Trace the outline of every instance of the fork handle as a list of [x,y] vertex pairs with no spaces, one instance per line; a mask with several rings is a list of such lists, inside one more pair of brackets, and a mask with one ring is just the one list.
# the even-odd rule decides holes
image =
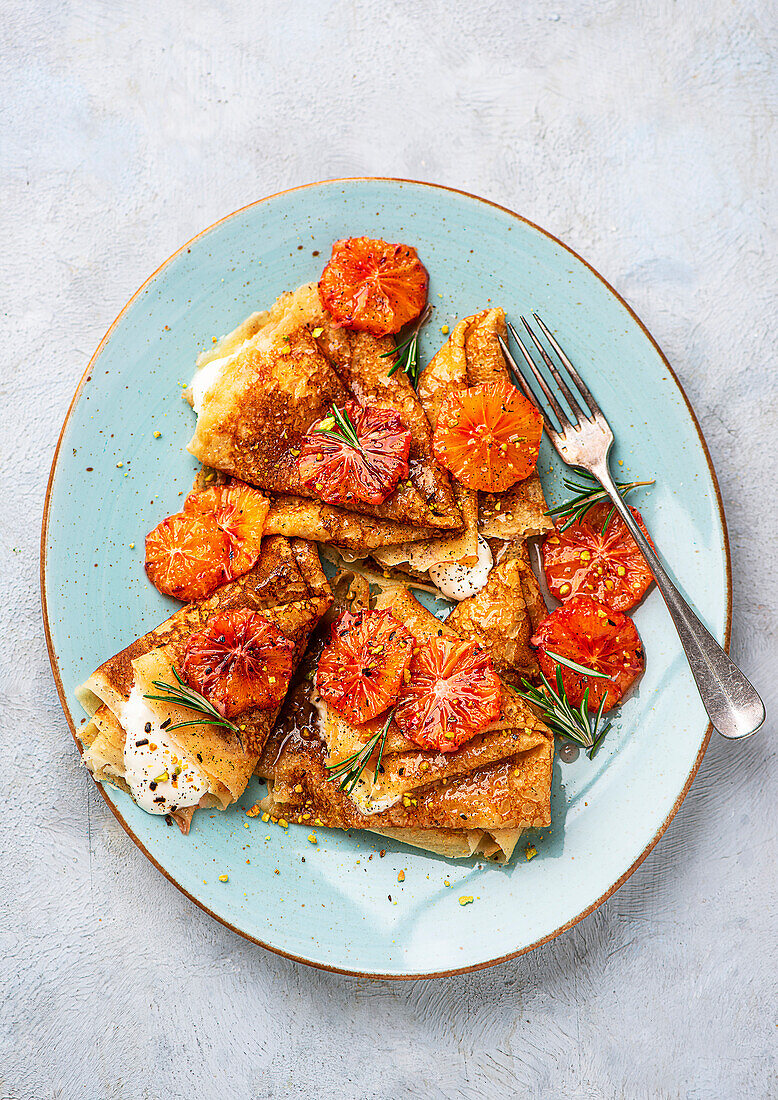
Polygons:
[[765,720],[764,704],[753,686],[702,623],[681,595],[630,512],[611,477],[606,459],[589,469],[608,494],[650,567],[677,631],[706,711],[714,728],[723,736],[732,739],[744,738],[756,733]]

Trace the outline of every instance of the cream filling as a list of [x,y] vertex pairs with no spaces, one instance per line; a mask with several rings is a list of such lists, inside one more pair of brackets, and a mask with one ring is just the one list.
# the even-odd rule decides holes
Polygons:
[[474,595],[487,583],[489,573],[493,565],[493,557],[488,544],[484,538],[479,535],[478,542],[478,560],[474,566],[469,567],[457,562],[441,563],[429,567],[429,575],[431,580],[446,598],[456,601],[461,601]]
[[[368,815],[380,813],[399,802],[402,797],[402,790],[391,786],[381,773],[374,780],[377,755],[375,751],[365,766],[357,783],[348,796],[363,814]],[[345,722],[334,710],[330,715],[328,705],[320,696],[315,676],[310,697],[317,714],[320,732],[328,750],[327,764],[332,765],[356,752],[360,746],[358,741],[348,746],[339,746],[339,751],[333,755],[333,743],[337,743],[338,722]]]
[[189,386],[193,409],[198,416],[202,412],[203,406],[208,394],[217,384],[226,365],[233,359],[234,355],[213,359],[197,370]]
[[181,807],[197,805],[210,788],[209,779],[195,762],[183,755],[160,724],[158,718],[146,703],[138,686],[134,685],[127,701],[121,706],[118,718],[125,731],[124,760],[124,778],[129,787],[135,802],[146,812],[162,815],[170,813]]

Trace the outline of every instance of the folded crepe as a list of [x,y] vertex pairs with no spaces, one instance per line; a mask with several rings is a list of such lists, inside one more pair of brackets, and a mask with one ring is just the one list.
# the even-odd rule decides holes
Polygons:
[[529,640],[548,613],[524,543],[516,540],[506,544],[489,574],[486,585],[472,596],[457,603],[446,619],[446,624],[460,635],[477,642],[490,653],[495,669],[509,682],[518,685],[523,677],[532,679],[538,674],[538,664]]
[[264,529],[266,533],[297,537],[330,544],[342,548],[356,557],[366,557],[378,548],[419,538],[429,538],[435,529],[391,522],[331,506],[317,500],[289,495],[273,496]]
[[145,697],[160,693],[153,681],[175,684],[173,669],[180,664],[181,650],[192,633],[201,628],[212,614],[246,608],[273,622],[294,645],[293,664],[295,668],[306,649],[311,633],[333,600],[314,547],[304,541],[272,537],[263,539],[259,558],[252,571],[218,589],[210,598],[186,605],[155,629],[135,641],[99,667],[76,693],[92,720],[78,733],[84,749],[84,762],[96,778],[121,786],[146,808],[159,813],[144,785],[142,799],[133,789],[127,750],[132,754],[136,743],[159,740],[164,758],[165,784],[172,784],[168,760],[182,769],[187,793],[178,805],[172,786],[158,785],[179,825],[186,832],[196,805],[225,807],[242,795],[280,709],[252,709],[235,719],[241,739],[230,730],[208,723],[174,729],[175,724],[201,718],[185,707]]
[[[476,563],[478,534],[488,537],[511,538],[527,538],[544,533],[553,526],[545,513],[547,507],[538,475],[534,471],[529,477],[501,494],[480,493],[453,481],[454,493],[462,515],[463,530],[455,535],[438,536],[425,542],[415,541],[378,550],[372,555],[386,568],[402,567],[416,575],[424,574],[433,565],[450,562],[471,566]],[[509,381],[509,376],[497,337],[506,335],[504,309],[490,308],[466,318],[456,325],[448,340],[432,359],[419,380],[418,396],[434,430],[444,398],[454,389],[495,381]]]
[[[205,463],[234,475],[273,494],[309,498],[316,496],[302,483],[296,466],[300,445],[311,424],[352,398],[398,411],[411,434],[409,474],[381,506],[354,500],[349,510],[396,524],[420,528],[420,538],[431,528],[458,529],[462,523],[447,473],[433,462],[430,424],[407,377],[400,371],[388,377],[393,340],[338,329],[321,304],[316,286],[311,283],[281,297],[269,311],[253,315],[198,360],[198,371],[187,393],[199,418],[188,449]],[[388,532],[383,537],[405,539],[408,531]]]
[[[544,724],[508,687],[504,688],[500,718],[450,754],[422,750],[392,723],[389,728],[377,779],[374,760],[369,761],[350,796],[340,789],[337,781],[330,781],[327,765],[333,766],[364,746],[382,725],[382,718],[356,728],[319,698],[313,686],[313,699],[321,721],[291,721],[283,714],[258,761],[257,772],[268,779],[269,793],[262,806],[272,815],[311,826],[364,829],[454,857],[468,856],[477,850],[496,859],[508,859],[521,833],[526,827],[547,825],[550,820],[550,791],[553,739]],[[390,610],[421,642],[435,635],[456,633],[430,613],[402,586],[392,585],[378,594],[375,607]],[[459,636],[470,640],[465,627]]]

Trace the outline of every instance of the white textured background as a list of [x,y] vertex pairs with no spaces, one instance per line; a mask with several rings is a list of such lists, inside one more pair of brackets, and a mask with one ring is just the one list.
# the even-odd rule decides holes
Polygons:
[[38,531],[48,467],[63,414],[91,352],[132,291],[180,244],[216,219],[253,199],[303,182],[342,175],[396,175],[458,186],[512,207],[561,237],[593,263],[630,301],[668,355],[699,413],[720,478],[730,526],[734,569],[734,652],[776,710],[776,231],[776,134],[778,11],[770,0],[606,0],[269,2],[181,0],[0,0],[0,275],[0,457],[5,495],[0,514],[0,551],[5,592],[0,615],[0,1098],[110,1100],[304,1098],[531,1098],[776,1098],[776,750],[773,730],[741,746],[714,740],[687,800],[659,846],[618,894],[578,927],[528,956],[481,973],[431,982],[384,984],[313,972],[245,943],[189,904],[135,851],[81,769],[49,672],[39,612]]

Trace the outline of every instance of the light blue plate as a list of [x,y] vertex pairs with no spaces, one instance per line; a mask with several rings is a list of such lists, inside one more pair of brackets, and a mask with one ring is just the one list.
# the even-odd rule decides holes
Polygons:
[[[52,664],[68,722],[75,730],[84,718],[72,692],[100,663],[176,609],[147,582],[143,566],[144,535],[164,516],[179,509],[197,466],[185,450],[194,418],[179,389],[192,376],[196,353],[284,290],[318,277],[334,240],[358,234],[414,244],[430,272],[434,315],[421,340],[424,363],[443,340],[439,328],[494,302],[514,318],[534,308],[552,325],[609,417],[618,441],[619,472],[658,483],[636,499],[656,542],[691,600],[720,641],[729,641],[728,545],[717,486],[702,436],[678,382],[652,339],[621,299],[590,267],[558,241],[509,211],[462,193],[419,183],[371,179],[321,183],[281,194],[238,211],[182,248],[143,286],[115,322],[89,365],[67,418],[52,469],[42,539],[44,604]],[[522,842],[510,867],[446,861],[370,835],[320,831],[314,848],[304,827],[270,827],[237,811],[199,817],[188,839],[111,787],[103,790],[107,803],[144,853],[191,899],[234,930],[279,952],[319,966],[367,975],[402,977],[445,973],[487,965],[548,940],[597,906],[634,870],[675,814],[701,760],[708,736],[706,718],[661,599],[654,590],[634,615],[647,652],[647,671],[594,762],[583,756],[573,765],[554,764],[552,827],[533,837],[539,855],[527,863]],[[548,497],[558,496],[559,469],[546,446],[539,465]],[[250,807],[263,789],[253,782],[239,806]],[[459,906],[459,895],[474,895],[474,904]]]

